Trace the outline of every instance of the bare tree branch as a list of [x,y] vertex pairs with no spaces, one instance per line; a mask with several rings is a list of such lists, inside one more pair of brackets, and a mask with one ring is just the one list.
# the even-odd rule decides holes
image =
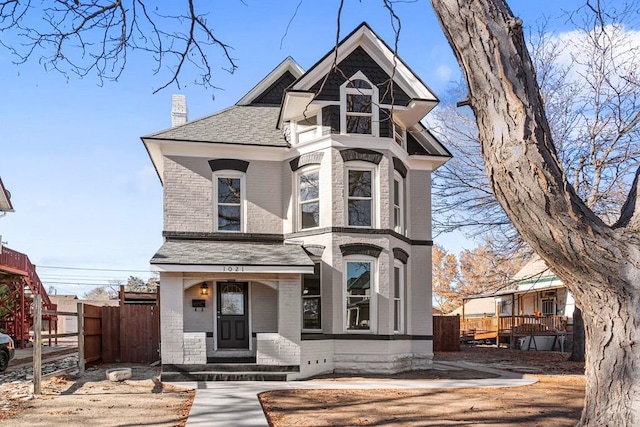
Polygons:
[[[50,4],[46,3],[35,5],[29,0],[2,0],[0,4],[0,31],[18,39],[19,43],[7,44],[5,36],[0,43],[14,55],[16,64],[36,59],[48,70],[55,70],[67,77],[74,75],[84,77],[94,74],[102,85],[106,81],[117,81],[126,69],[130,52],[137,51],[149,54],[157,62],[152,73],[170,76],[154,92],[161,90],[171,85],[181,86],[180,76],[185,73],[185,68],[193,69],[200,75],[196,83],[208,88],[215,88],[213,81],[213,65],[211,61],[217,50],[221,52],[226,71],[233,73],[237,66],[231,55],[231,47],[215,36],[213,28],[207,23],[207,15],[197,11],[193,0],[187,0],[182,3],[173,2],[156,6],[152,11],[145,0],[60,0]],[[183,12],[162,14],[163,10],[186,8]]]

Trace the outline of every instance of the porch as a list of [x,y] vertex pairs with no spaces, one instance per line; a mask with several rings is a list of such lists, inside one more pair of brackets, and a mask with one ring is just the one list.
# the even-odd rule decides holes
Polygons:
[[461,317],[460,336],[461,341],[495,340],[497,345],[506,344],[511,348],[519,348],[529,350],[538,350],[542,341],[540,337],[551,337],[550,347],[553,351],[558,346],[560,351],[564,351],[564,343],[567,333],[567,317],[555,315],[514,315],[510,316],[501,316],[477,318],[469,318]]

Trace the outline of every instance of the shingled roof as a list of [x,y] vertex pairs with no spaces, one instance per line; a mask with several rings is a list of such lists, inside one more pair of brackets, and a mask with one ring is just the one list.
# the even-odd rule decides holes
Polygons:
[[170,264],[179,265],[227,265],[272,266],[288,266],[313,267],[314,263],[309,257],[301,246],[284,244],[272,244],[239,242],[192,240],[167,240],[158,251],[151,260],[151,264],[156,265]]
[[242,106],[236,105],[205,117],[179,126],[145,136],[142,139],[150,139],[213,143],[221,143],[266,146],[285,147],[289,146],[281,130],[276,129],[279,111],[279,106],[254,106],[250,105]]

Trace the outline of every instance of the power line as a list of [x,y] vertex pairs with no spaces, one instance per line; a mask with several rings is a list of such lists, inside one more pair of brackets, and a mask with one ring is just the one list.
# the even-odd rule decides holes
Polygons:
[[87,283],[83,282],[61,281],[43,281],[43,284],[48,285],[53,285],[51,284],[59,285],[63,285],[84,286],[105,287],[112,286],[116,286],[119,284],[99,283]]
[[47,266],[37,265],[37,268],[59,269],[70,270],[76,270],[97,271],[120,272],[136,272],[153,273],[149,268],[149,270],[117,269],[110,269],[88,268],[71,267],[51,266]]

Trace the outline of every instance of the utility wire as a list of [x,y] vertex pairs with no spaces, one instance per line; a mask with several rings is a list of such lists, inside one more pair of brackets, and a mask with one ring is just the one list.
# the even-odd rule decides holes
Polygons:
[[78,270],[97,271],[101,271],[132,272],[142,272],[149,273],[151,272],[150,268],[149,270],[117,269],[111,269],[89,268],[70,267],[52,266],[48,266],[37,265],[36,268],[60,269],[69,270]]

